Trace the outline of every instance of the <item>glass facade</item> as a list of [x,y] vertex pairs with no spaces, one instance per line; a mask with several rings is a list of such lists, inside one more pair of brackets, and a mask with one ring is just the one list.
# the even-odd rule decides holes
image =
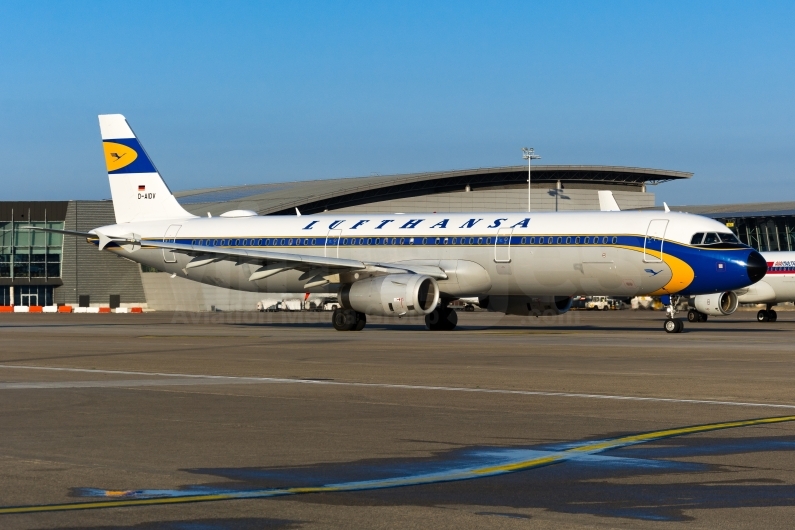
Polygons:
[[779,217],[755,217],[718,219],[734,232],[742,242],[762,252],[771,251],[790,251],[795,250],[795,216],[781,216]]
[[[53,294],[54,290],[53,286],[18,286],[13,287],[13,297],[15,306],[49,306],[53,305]],[[11,286],[0,286],[0,305],[6,306],[11,305]]]
[[29,225],[63,230],[64,222],[26,222],[0,221],[0,278],[60,278],[61,270],[63,239],[63,235],[22,229],[19,227]]

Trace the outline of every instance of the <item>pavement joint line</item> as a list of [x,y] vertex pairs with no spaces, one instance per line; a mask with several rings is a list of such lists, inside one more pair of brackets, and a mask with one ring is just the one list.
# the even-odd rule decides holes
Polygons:
[[[366,388],[460,392],[512,395],[559,397],[629,401],[748,407],[764,407],[786,409],[795,409],[795,404],[784,404],[752,402],[634,396],[564,392],[462,387],[423,385],[332,381],[326,380],[280,378],[190,374],[90,369],[17,365],[0,365],[0,369],[17,369],[117,375],[128,375],[184,379],[179,384],[186,384],[186,379],[236,383],[256,383],[301,384]],[[20,386],[25,384],[44,385],[45,383],[5,383],[5,385],[20,385],[18,386],[0,386],[0,390],[7,390],[29,388],[59,388],[55,386],[45,387],[30,387]],[[129,386],[135,386],[136,381],[129,381]],[[166,386],[169,382],[165,381],[161,385]],[[124,380],[118,386],[124,386]]]

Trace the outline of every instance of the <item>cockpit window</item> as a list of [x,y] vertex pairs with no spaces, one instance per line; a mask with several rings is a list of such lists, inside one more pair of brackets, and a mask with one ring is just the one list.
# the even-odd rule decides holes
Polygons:
[[697,233],[692,237],[691,242],[692,245],[701,246],[718,246],[717,248],[735,248],[736,245],[744,246],[738,239],[735,234],[731,233]]
[[720,233],[719,235],[722,242],[729,243],[741,244],[741,243],[733,233]]

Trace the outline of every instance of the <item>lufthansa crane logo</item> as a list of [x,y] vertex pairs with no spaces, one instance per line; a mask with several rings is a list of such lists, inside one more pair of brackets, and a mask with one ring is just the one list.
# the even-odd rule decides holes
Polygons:
[[122,144],[114,142],[106,141],[103,144],[107,169],[108,172],[116,171],[133,163],[138,156],[137,152],[132,148]]

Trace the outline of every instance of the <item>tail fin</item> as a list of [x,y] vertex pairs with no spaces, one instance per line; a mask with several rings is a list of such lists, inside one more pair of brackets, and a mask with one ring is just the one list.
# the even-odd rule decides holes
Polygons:
[[184,219],[195,217],[181,207],[149,158],[124,117],[119,114],[99,115],[99,120],[115,215],[117,224],[136,221]]
[[612,193],[612,191],[608,190],[599,190],[598,194],[600,205],[600,211],[621,211]]

